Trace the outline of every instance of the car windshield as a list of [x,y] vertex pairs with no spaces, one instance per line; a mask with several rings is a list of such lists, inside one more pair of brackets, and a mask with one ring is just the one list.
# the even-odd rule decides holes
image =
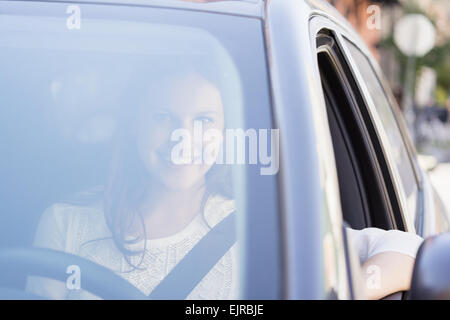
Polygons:
[[[261,23],[258,19],[168,9],[50,3],[0,3],[0,199],[0,246],[12,250],[18,247],[48,248],[80,257],[107,268],[148,296],[157,292],[159,298],[232,299],[245,298],[246,275],[256,270],[252,258],[276,251],[276,243],[260,243],[261,247],[250,250],[243,239],[251,239],[253,215],[267,224],[276,214],[275,178],[278,172],[278,132],[272,125]],[[64,299],[102,299],[109,294],[100,289],[93,293],[84,286],[90,271],[75,263],[64,263],[63,276],[52,277],[47,254],[42,250],[26,267],[2,277],[2,284],[40,297]],[[211,235],[209,248],[194,252],[206,235]],[[264,273],[277,273],[276,262],[269,262]],[[185,258],[189,252],[196,261],[194,268]],[[234,217],[231,224],[225,225],[228,217]],[[165,280],[172,271],[172,282]]]

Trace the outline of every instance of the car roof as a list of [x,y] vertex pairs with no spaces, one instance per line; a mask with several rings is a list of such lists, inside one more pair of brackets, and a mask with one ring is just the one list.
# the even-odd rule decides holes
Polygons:
[[[144,6],[191,10],[200,11],[205,11],[228,14],[263,18],[265,6],[268,0],[78,0],[78,3],[116,4],[119,5]],[[336,18],[341,22],[346,20],[344,19],[340,19],[340,13],[325,0],[297,0],[307,3],[312,10],[318,11],[322,11],[331,16]],[[46,0],[50,2],[65,2],[68,0]],[[281,2],[286,0],[277,0]]]
[[343,28],[353,30],[353,28],[349,22],[336,8],[326,1],[324,0],[305,0],[306,4],[307,2],[311,8],[312,11],[320,13],[328,17]]
[[[216,13],[250,17],[264,19],[265,15],[266,5],[272,3],[287,1],[288,0],[77,0],[77,3],[96,4],[128,5],[132,6],[153,7],[173,9],[178,9],[196,11],[202,11]],[[341,14],[337,9],[325,0],[295,0],[307,5],[304,7],[309,9],[311,13],[315,13],[325,16],[347,31],[347,33],[363,47],[363,42],[350,24]],[[67,2],[67,0],[44,0],[47,2]]]
[[[77,3],[81,4],[86,3],[86,4],[125,5],[135,6],[167,8],[209,12],[261,18],[263,15],[265,0],[77,0]],[[46,0],[46,2],[67,2],[67,0]]]

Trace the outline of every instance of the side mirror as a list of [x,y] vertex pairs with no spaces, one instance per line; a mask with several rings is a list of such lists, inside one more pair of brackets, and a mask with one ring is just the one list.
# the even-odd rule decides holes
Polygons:
[[450,233],[446,233],[428,238],[424,241],[418,251],[414,267],[410,291],[410,299],[421,300],[433,300],[450,299]]

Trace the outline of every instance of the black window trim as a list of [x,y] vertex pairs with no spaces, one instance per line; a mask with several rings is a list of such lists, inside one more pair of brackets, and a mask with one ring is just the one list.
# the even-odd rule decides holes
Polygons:
[[[417,153],[414,145],[409,137],[407,133],[407,129],[406,124],[401,116],[401,110],[391,92],[388,88],[387,82],[379,69],[377,65],[374,64],[371,58],[365,51],[360,49],[361,53],[365,56],[373,70],[375,75],[378,80],[384,94],[389,103],[392,112],[393,112],[395,120],[399,129],[403,141],[407,150],[407,152],[416,180],[417,185],[419,190],[422,190],[423,186],[422,177],[420,171],[420,166],[415,155]],[[358,47],[356,43],[351,38],[344,34],[341,34],[344,39],[349,42]]]
[[[404,143],[413,171],[416,176],[416,182],[418,186],[418,195],[416,211],[416,218],[418,215],[417,210],[421,210],[422,206],[421,201],[421,189],[417,178],[417,174],[420,178],[420,170],[414,165],[418,163],[414,161],[407,143],[408,139],[405,139],[405,132],[402,132],[402,126],[398,123],[400,123],[398,115],[393,107],[390,99],[385,87],[380,79],[379,70],[365,50],[359,46],[355,41],[344,32],[341,32],[337,37],[341,39],[337,39],[340,45],[348,66],[354,65],[353,69],[349,67],[348,73],[352,75],[355,84],[362,97],[366,108],[369,108],[369,102],[366,97],[371,95],[365,91],[358,80],[359,69],[352,56],[345,41],[347,41],[354,45],[364,56],[367,60],[382,88],[384,94],[389,103],[394,116],[395,121],[400,132],[402,140]],[[415,231],[413,230],[409,230],[408,223],[409,218],[406,213],[408,209],[406,203],[402,203],[399,188],[400,182],[394,175],[390,164],[388,158],[386,150],[378,133],[378,129],[371,113],[369,112],[370,121],[374,128],[375,134],[380,146],[379,155],[383,160],[386,165],[385,172],[385,177],[389,180],[390,192],[391,196],[396,203],[395,216],[398,221],[401,221],[404,227],[399,229],[405,231]],[[414,229],[416,225],[415,221],[411,221],[411,225]]]
[[[373,134],[366,125],[366,119],[358,106],[361,105],[361,98],[352,85],[353,80],[347,77],[348,71],[346,69],[345,62],[336,41],[335,32],[328,29],[323,29],[317,34],[318,44],[317,54],[326,53],[332,64],[335,71],[342,82],[342,86],[345,91],[351,105],[353,116],[356,119],[358,128],[364,141],[365,148],[369,154],[370,165],[374,171],[376,179],[375,183],[379,189],[378,191],[382,199],[387,221],[386,228],[392,228],[396,229],[402,227],[395,218],[392,206],[392,201],[389,196],[389,191],[387,185],[386,187],[383,171],[379,163],[376,149],[373,144]],[[326,44],[320,43],[320,37],[326,33],[329,33],[329,36],[333,38],[333,44],[327,43]],[[360,186],[360,190],[364,190],[364,187]],[[374,220],[372,216],[372,221]]]
[[[350,259],[351,253],[351,248],[346,235],[346,227],[348,227],[343,219],[341,228],[343,236],[342,240],[343,244],[344,256],[346,265],[345,266],[347,273],[347,284],[350,299],[354,299],[360,296],[360,286],[362,286],[361,280],[358,275],[360,271],[360,265],[355,261],[357,260]],[[324,30],[331,32],[336,36],[336,31],[341,31],[339,26],[334,23],[329,17],[317,13],[313,13],[310,18],[310,36],[314,58],[317,65],[317,70],[319,70],[318,63],[317,37],[320,32]],[[387,204],[390,205],[389,197],[385,188],[384,191],[384,196],[387,197]],[[383,177],[381,170],[378,166],[378,176]],[[392,215],[390,217],[392,222],[395,223],[395,220]],[[322,102],[325,103],[325,96]],[[320,81],[320,76],[318,80]]]
[[[351,63],[346,56],[348,52],[348,48],[342,48],[343,37],[349,41],[355,44],[359,47],[356,42],[351,38],[352,31],[343,26],[337,22],[330,16],[321,12],[316,12],[311,13],[310,20],[310,40],[312,44],[312,52],[315,58],[317,54],[316,44],[316,38],[320,31],[326,29],[334,34],[337,43],[344,54],[344,60],[345,64],[350,65]],[[359,272],[350,258],[350,248],[345,236],[345,228],[349,226],[343,221],[341,228],[343,232],[343,238],[344,250],[348,280],[348,286],[350,299],[354,299],[358,294],[358,290],[360,285],[354,272]],[[381,146],[381,158],[385,163],[387,167],[384,173],[382,171],[382,177],[387,172],[391,186],[388,194],[393,195],[398,206],[397,209],[400,214],[395,216],[400,217],[400,221],[403,225],[403,230],[408,231],[407,224],[403,212],[403,208],[397,197],[397,187],[394,183],[391,172],[391,168],[387,164],[383,148]],[[349,74],[353,79],[366,109],[369,107],[364,93],[359,84],[353,70]],[[414,150],[409,143],[408,139],[405,139],[408,147],[408,152],[409,156],[415,159],[412,155]],[[367,110],[371,125],[374,126],[372,116],[370,110]],[[378,142],[380,142],[380,138],[375,127],[373,134],[375,134]],[[413,168],[419,171],[419,178],[421,171],[417,167],[417,162],[413,162]],[[367,56],[366,48],[364,46],[362,52]],[[398,126],[404,135],[402,124]],[[392,98],[387,93],[388,99]],[[382,90],[386,91],[384,85]]]

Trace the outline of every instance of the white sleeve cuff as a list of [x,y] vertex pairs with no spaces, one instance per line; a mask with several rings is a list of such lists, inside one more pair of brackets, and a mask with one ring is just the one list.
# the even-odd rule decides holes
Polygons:
[[379,253],[388,251],[401,253],[409,256],[415,258],[418,250],[424,239],[413,233],[405,232],[397,230],[384,230],[377,228],[367,228],[360,230],[355,230],[347,227],[347,234],[349,239],[352,243],[358,255],[361,264],[371,257]]

